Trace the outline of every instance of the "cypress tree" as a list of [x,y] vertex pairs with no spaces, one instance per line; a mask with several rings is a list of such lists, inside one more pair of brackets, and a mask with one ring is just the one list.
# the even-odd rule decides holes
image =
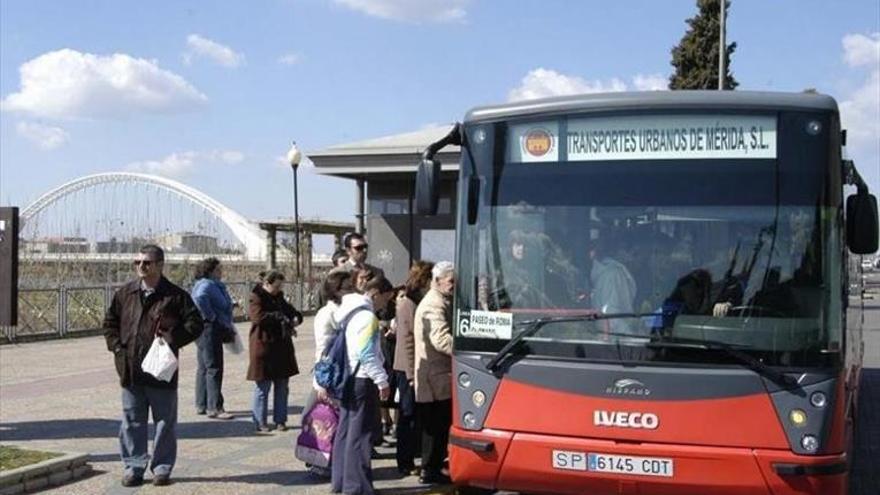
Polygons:
[[[671,65],[676,69],[670,77],[670,89],[718,89],[718,79],[719,39],[720,33],[719,17],[721,0],[697,0],[698,14],[686,21],[689,27],[678,45],[673,48]],[[724,89],[735,89],[738,85],[730,70],[730,58],[736,47],[736,42],[726,45],[725,56],[725,74]],[[725,0],[725,18],[730,4],[730,0]]]

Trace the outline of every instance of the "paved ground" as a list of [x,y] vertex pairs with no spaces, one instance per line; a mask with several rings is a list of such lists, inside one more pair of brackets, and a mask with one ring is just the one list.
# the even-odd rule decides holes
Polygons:
[[[180,382],[179,455],[173,486],[159,489],[148,485],[138,489],[127,489],[119,486],[120,466],[116,441],[120,412],[119,389],[110,354],[105,351],[102,337],[90,338],[0,346],[0,440],[25,447],[91,453],[91,462],[98,472],[89,478],[45,492],[51,494],[225,494],[277,494],[286,493],[323,494],[328,492],[328,485],[310,476],[293,456],[293,443],[299,430],[257,436],[254,432],[249,419],[252,384],[244,380],[247,362],[246,356],[228,356],[224,389],[228,410],[237,416],[235,420],[222,422],[195,415],[193,403],[194,346],[189,346],[180,353],[183,372]],[[861,400],[857,463],[853,468],[853,495],[875,495],[880,492],[880,474],[876,468],[876,460],[880,458],[880,297],[868,301],[865,338],[867,359]],[[382,493],[413,495],[428,492],[412,477],[401,479],[397,476],[391,449],[382,448],[383,459],[373,461],[378,487],[387,489]],[[291,382],[291,412],[298,414],[308,386],[307,376],[297,376]],[[312,363],[314,345],[311,339],[304,335],[297,340],[297,356],[304,370]],[[298,416],[292,416],[289,425],[298,424]]]
[[[237,417],[230,421],[209,420],[196,414],[193,406],[195,357],[194,346],[188,346],[181,351],[182,373],[179,392],[179,453],[171,487],[159,488],[146,485],[138,489],[122,488],[119,483],[121,472],[117,443],[120,412],[120,392],[110,353],[106,352],[102,336],[78,339],[0,346],[0,441],[26,447],[91,453],[91,463],[98,473],[89,478],[45,492],[49,494],[255,494],[263,495],[289,493],[327,494],[329,485],[309,475],[293,455],[293,445],[299,430],[259,435],[253,432],[249,411],[253,383],[245,381],[247,354],[226,357],[226,377],[223,387],[227,409]],[[429,493],[412,477],[400,479],[395,468],[392,449],[380,448],[384,458],[373,461],[376,486],[392,494]],[[300,375],[291,379],[290,426],[297,425],[310,378]],[[303,370],[309,370],[314,358],[314,341],[303,334],[296,342],[297,358]],[[303,328],[312,328],[308,318]]]

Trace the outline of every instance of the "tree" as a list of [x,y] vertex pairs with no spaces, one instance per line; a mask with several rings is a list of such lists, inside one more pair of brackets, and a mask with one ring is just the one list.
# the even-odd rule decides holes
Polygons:
[[[676,69],[670,77],[670,89],[718,89],[718,69],[720,26],[719,22],[720,0],[696,0],[700,13],[686,21],[689,28],[678,45],[673,48],[671,65]],[[725,56],[725,74],[724,89],[735,89],[738,85],[730,70],[730,58],[736,47],[736,42],[726,45]],[[730,4],[730,0],[725,0],[725,18]]]

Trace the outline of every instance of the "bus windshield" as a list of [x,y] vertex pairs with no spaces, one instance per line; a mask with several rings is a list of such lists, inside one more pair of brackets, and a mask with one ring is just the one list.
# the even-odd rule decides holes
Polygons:
[[[842,278],[832,258],[841,254],[832,207],[823,204],[823,159],[794,164],[770,158],[659,160],[557,160],[534,163],[519,161],[506,151],[472,167],[482,186],[476,225],[460,225],[458,262],[461,269],[457,305],[460,322],[456,349],[494,351],[536,318],[558,318],[560,322],[544,325],[528,340],[527,352],[590,358],[700,362],[717,362],[718,356],[707,348],[673,349],[651,345],[664,337],[721,342],[739,347],[771,365],[825,365],[840,341],[839,301],[831,297]],[[481,320],[504,323],[486,326]],[[501,124],[500,137],[509,135]]]

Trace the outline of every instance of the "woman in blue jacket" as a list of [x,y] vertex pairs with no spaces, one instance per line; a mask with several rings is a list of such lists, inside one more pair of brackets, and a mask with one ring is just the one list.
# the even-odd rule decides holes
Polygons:
[[195,275],[196,280],[192,290],[192,298],[203,316],[205,323],[204,330],[197,342],[197,368],[195,390],[195,402],[197,414],[207,414],[208,418],[228,420],[234,417],[224,410],[224,399],[221,391],[223,374],[223,342],[232,342],[236,331],[233,322],[233,303],[225,285],[221,282],[222,268],[218,259],[211,257],[199,262]]

